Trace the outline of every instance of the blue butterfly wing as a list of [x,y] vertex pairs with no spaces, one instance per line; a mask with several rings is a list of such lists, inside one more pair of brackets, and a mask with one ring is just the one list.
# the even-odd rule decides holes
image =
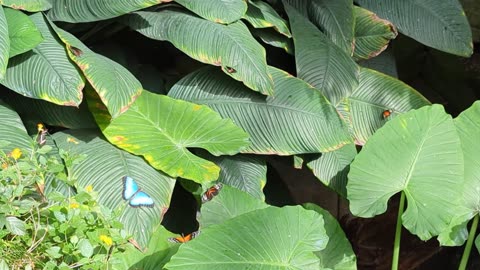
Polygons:
[[134,194],[138,192],[139,189],[138,186],[132,177],[126,176],[124,177],[123,178],[123,194],[122,192],[123,198],[124,200],[128,200],[131,199]]
[[127,176],[126,176],[124,177],[123,178],[123,194],[122,192],[123,199],[129,201],[129,205],[133,207],[139,207],[143,206],[148,207],[153,207],[154,205],[154,201],[149,195],[142,191],[140,191],[138,186],[136,182],[131,177]]
[[139,191],[129,202],[129,204],[133,207],[138,207],[143,206],[148,207],[152,207],[154,206],[154,202],[152,198],[147,194],[145,192]]

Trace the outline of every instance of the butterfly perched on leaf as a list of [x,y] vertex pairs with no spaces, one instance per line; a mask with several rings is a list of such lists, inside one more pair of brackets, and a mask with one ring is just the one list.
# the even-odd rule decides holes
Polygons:
[[41,146],[45,145],[46,141],[46,136],[48,132],[48,131],[42,123],[38,123],[37,126],[37,132],[38,130],[37,139],[37,143]]
[[133,207],[152,207],[154,206],[154,202],[152,198],[146,193],[142,191],[141,190],[138,186],[134,179],[128,176],[125,176],[122,178],[123,182],[123,189],[122,196],[124,200],[128,201],[129,205]]
[[189,241],[193,239],[199,235],[200,233],[200,231],[197,231],[193,232],[184,236],[185,235],[181,235],[177,237],[174,237],[168,238],[168,241],[174,243],[184,243]]
[[389,110],[384,110],[382,114],[383,118],[385,119],[391,116],[392,112],[392,110],[388,109]]
[[203,194],[201,198],[203,204],[204,203],[210,201],[213,197],[217,195],[222,188],[224,186],[220,183],[218,183],[211,187]]

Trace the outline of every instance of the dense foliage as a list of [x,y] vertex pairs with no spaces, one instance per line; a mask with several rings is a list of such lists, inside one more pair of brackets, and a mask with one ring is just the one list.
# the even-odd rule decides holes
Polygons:
[[[398,269],[401,226],[424,241],[436,237],[442,246],[461,246],[468,240],[460,268],[465,269],[472,244],[480,241],[475,235],[480,205],[480,143],[480,104],[472,91],[459,98],[444,90],[432,70],[441,70],[452,56],[469,57],[473,52],[472,31],[458,0],[429,1],[313,0],[117,0],[0,0],[0,234],[0,270],[22,269],[357,269],[357,257],[337,218],[316,204],[286,206],[288,199],[278,190],[268,193],[263,188],[275,179],[267,178],[271,156],[293,156],[291,166],[309,168],[316,178],[349,204],[349,210],[357,217],[371,218],[387,211],[389,199],[398,193],[399,205],[391,269]],[[424,78],[435,81],[436,95],[420,87],[418,91],[398,78],[396,60],[401,68],[406,58],[414,62],[420,50],[428,60]],[[458,86],[446,70],[446,86]],[[174,201],[183,201],[182,207],[174,208]],[[465,226],[473,219],[470,235]]]

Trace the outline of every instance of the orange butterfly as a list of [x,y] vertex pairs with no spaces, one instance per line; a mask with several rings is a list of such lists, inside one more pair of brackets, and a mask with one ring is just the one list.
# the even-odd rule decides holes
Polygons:
[[42,123],[38,123],[37,126],[38,133],[37,138],[37,143],[41,146],[43,146],[46,142],[46,136],[48,132],[48,131]]
[[384,110],[382,114],[385,119],[389,117],[390,115],[391,117],[392,111],[393,110],[387,109],[389,110]]
[[203,203],[210,201],[213,197],[217,195],[223,186],[221,183],[218,183],[211,187],[203,194],[201,198]]
[[174,243],[184,243],[189,241],[193,239],[199,235],[200,233],[200,231],[196,231],[194,232],[193,232],[184,236],[183,234],[177,237],[174,237],[168,238],[168,241]]

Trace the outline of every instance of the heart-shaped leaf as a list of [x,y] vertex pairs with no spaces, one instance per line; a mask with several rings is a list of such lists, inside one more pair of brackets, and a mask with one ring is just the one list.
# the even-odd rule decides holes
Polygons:
[[195,156],[187,150],[188,147],[203,148],[215,155],[233,155],[248,145],[248,135],[241,129],[234,125],[230,119],[223,119],[215,112],[206,106],[198,105],[164,96],[151,93],[144,90],[141,95],[128,111],[111,121],[102,131],[108,140],[119,147],[137,155],[143,155],[152,166],[167,173],[173,177],[181,177],[199,182],[199,183],[212,181],[217,179],[219,174],[219,168],[213,163]]
[[395,194],[404,191],[409,205],[402,216],[403,225],[411,232],[419,236],[422,240],[426,240],[446,229],[457,210],[460,202],[464,172],[464,164],[460,140],[451,117],[444,110],[441,105],[433,105],[414,110],[396,117],[387,123],[372,136],[351,165],[347,187],[347,192],[351,210],[353,214],[362,217],[371,217],[385,212],[388,200]]
[[306,210],[299,206],[289,206],[282,208],[270,207],[253,211],[228,220],[220,224],[210,226],[202,230],[201,234],[194,240],[182,245],[166,266],[169,270],[186,269],[195,269],[199,270],[216,268],[221,269],[302,269],[306,270],[318,269],[320,260],[314,253],[325,248],[328,241],[328,237],[325,232],[322,216],[313,211]]

